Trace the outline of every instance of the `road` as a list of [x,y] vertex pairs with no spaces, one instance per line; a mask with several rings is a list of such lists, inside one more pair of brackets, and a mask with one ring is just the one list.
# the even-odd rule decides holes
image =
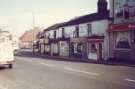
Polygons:
[[3,68],[0,69],[0,89],[135,89],[135,69],[134,67],[118,66],[105,65],[95,64],[86,63],[76,62],[57,61],[53,60],[45,60],[41,58],[20,57],[19,57],[15,57],[16,63],[15,61],[14,67],[13,69]]

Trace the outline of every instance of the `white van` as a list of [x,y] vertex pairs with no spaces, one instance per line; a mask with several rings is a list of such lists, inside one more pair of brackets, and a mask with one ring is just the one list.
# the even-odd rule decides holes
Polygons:
[[0,41],[0,65],[8,65],[9,68],[12,68],[13,67],[14,57],[13,49],[12,42],[10,41]]

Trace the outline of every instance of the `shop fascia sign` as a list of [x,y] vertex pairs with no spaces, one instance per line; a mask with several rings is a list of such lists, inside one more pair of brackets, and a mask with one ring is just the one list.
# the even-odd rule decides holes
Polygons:
[[135,24],[132,25],[130,24],[127,26],[132,29],[135,29]]
[[87,39],[85,38],[73,38],[72,37],[71,42],[74,42],[79,43],[79,42],[83,43],[87,42]]
[[116,24],[110,25],[108,30],[109,32],[118,31],[122,31],[135,30],[135,23],[133,24]]
[[88,39],[88,42],[92,42],[96,43],[100,42],[99,43],[104,41],[104,39],[103,38],[99,39],[95,39],[97,38],[93,39]]

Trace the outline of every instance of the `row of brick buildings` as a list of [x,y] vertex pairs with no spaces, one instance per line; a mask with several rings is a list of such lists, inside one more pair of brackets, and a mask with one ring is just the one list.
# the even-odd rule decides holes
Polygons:
[[37,37],[36,37],[39,32],[40,32],[41,28],[37,27],[35,27],[32,29],[24,32],[23,35],[18,39],[20,40],[19,45],[20,48],[27,48],[28,49],[33,48],[33,42],[37,41]]
[[[57,56],[78,58],[87,59],[92,60],[90,59],[97,60],[106,60],[110,58],[126,59],[135,60],[135,56],[132,54],[135,54],[135,41],[134,43],[135,37],[135,23],[134,25],[135,19],[135,13],[131,17],[129,13],[134,13],[132,10],[135,11],[135,6],[134,8],[133,6],[131,12],[129,6],[130,4],[135,2],[134,0],[129,0],[127,3],[127,0],[122,0],[124,1],[118,0],[110,0],[110,10],[107,9],[108,4],[106,0],[98,0],[97,7],[97,12],[95,13],[90,14],[74,18],[66,22],[55,24],[45,29],[37,35],[38,39],[34,46],[35,49],[38,49],[38,52],[45,55]],[[116,14],[116,10],[122,11],[122,13],[117,11],[117,13]],[[122,10],[118,7],[123,6]],[[134,6],[135,4],[131,4]],[[132,40],[133,42],[130,41]]]

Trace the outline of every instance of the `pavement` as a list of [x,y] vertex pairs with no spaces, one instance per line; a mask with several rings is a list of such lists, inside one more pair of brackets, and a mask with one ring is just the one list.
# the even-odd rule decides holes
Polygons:
[[15,63],[13,69],[10,69],[3,67],[0,68],[0,89],[135,89],[135,67],[121,66],[103,65],[99,64],[85,63],[81,62],[61,61],[51,60],[43,58],[26,57],[20,56],[15,56]]
[[65,57],[55,56],[51,56],[43,54],[37,52],[33,53],[31,49],[21,49],[17,55],[16,56],[28,57],[43,58],[51,60],[49,59],[53,60],[62,61],[64,61],[80,62],[90,63],[99,64],[109,65],[113,65],[116,66],[114,65],[126,66],[131,67],[135,67],[135,61],[118,61],[113,59],[113,60],[102,61],[98,61],[86,59],[74,58]]

